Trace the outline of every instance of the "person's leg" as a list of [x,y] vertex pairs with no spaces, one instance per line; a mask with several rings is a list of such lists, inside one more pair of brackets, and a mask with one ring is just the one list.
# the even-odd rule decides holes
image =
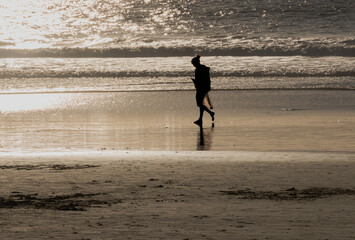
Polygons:
[[204,109],[205,111],[205,106],[201,106],[200,109],[200,115],[199,120],[201,120],[202,122],[203,117]]
[[213,109],[213,106],[208,93],[207,95],[206,93],[206,99],[208,103],[208,104],[210,107],[210,109]]
[[198,120],[194,122],[196,124],[201,126],[202,124],[203,115],[204,111],[207,111],[210,115],[212,119],[212,121],[214,121],[214,117],[215,113],[209,110],[206,106],[202,105],[201,107],[200,105],[200,116]]
[[200,126],[202,126],[202,121],[204,109],[203,107],[204,105],[203,106],[203,101],[205,94],[202,92],[197,91],[196,94],[196,103],[199,108],[200,114],[198,120],[197,119],[194,123]]
[[194,122],[196,124],[202,126],[202,122],[204,111],[207,111],[210,115],[212,119],[212,121],[214,121],[214,117],[215,113],[213,112],[204,105],[203,102],[206,95],[205,93],[197,92],[196,94],[196,98],[197,106],[199,107],[200,113],[199,119]]
[[205,112],[206,110],[210,115],[212,119],[212,121],[214,121],[214,117],[215,113],[210,110],[205,106],[203,104],[203,108]]
[[198,107],[200,108],[200,114],[199,119],[194,122],[196,124],[200,126],[202,126],[202,120],[204,111],[204,107],[202,106]]

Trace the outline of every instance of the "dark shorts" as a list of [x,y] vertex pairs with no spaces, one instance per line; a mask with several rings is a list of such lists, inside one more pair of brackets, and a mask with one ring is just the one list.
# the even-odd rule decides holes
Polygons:
[[198,107],[202,107],[203,105],[203,101],[205,97],[208,92],[201,92],[197,91],[196,94],[196,103]]

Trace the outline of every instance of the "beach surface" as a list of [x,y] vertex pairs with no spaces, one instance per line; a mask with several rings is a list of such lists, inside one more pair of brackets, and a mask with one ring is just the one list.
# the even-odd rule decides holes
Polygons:
[[202,129],[192,123],[198,114],[193,91],[151,92],[74,93],[28,94],[0,94],[0,147],[0,239],[355,239],[353,224],[355,219],[355,169],[354,136],[355,116],[353,91],[291,90],[280,91],[262,90],[256,91],[216,91],[210,94],[216,110],[215,127],[206,115]]
[[192,123],[198,118],[199,110],[195,104],[195,91],[121,92],[65,93],[31,94],[0,94],[0,148],[1,152],[65,151],[130,150],[155,150],[182,151],[203,150],[228,151],[354,151],[355,139],[355,110],[354,106],[355,98],[354,91],[320,90],[242,90],[240,91],[214,91],[210,93],[216,115],[215,127],[213,129],[211,119],[205,112],[203,130]]
[[50,156],[9,156],[0,158],[1,182],[0,213],[1,239],[354,239],[355,233],[353,226],[355,215],[355,154],[342,153],[242,152],[221,152],[123,151],[91,155],[54,154]]

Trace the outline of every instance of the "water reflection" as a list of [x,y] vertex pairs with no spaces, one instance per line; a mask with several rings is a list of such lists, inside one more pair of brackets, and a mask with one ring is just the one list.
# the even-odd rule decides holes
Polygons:
[[20,112],[41,111],[50,110],[48,109],[57,108],[70,104],[74,102],[74,94],[5,94],[0,96],[0,112],[3,113]]
[[213,141],[213,136],[214,124],[211,125],[213,126],[209,129],[205,129],[201,126],[198,132],[197,145],[197,150],[211,150],[212,145]]
[[[213,128],[198,129],[196,135],[191,137],[191,129],[194,129],[190,121],[192,113],[185,110],[187,103],[193,95],[189,92],[179,93],[183,95],[182,102],[176,103],[176,99],[169,97],[169,92],[145,93],[121,92],[117,93],[80,93],[0,94],[0,151],[52,151],[119,150],[167,150],[186,151],[197,150],[211,150]],[[177,111],[172,111],[172,106]],[[214,144],[214,150],[218,145]],[[195,137],[197,136],[197,147]]]

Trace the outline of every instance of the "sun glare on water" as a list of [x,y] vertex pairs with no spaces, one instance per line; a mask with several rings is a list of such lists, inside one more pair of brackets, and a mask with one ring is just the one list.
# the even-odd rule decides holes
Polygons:
[[51,47],[59,47],[66,42],[75,42],[76,37],[87,33],[87,37],[93,37],[92,33],[82,26],[89,26],[88,22],[89,16],[96,12],[90,12],[90,7],[94,1],[72,0],[65,1],[59,0],[12,0],[10,1],[0,1],[0,46],[8,48],[31,49]]
[[0,96],[0,113],[28,112],[35,111],[43,111],[48,110],[59,107],[64,107],[69,104],[73,104],[73,94],[5,94]]
[[14,47],[22,49],[33,49],[43,47],[47,47],[51,45],[50,39],[46,38],[46,35],[51,33],[57,31],[62,22],[60,14],[52,11],[49,15],[46,9],[51,1],[37,0],[13,0],[9,1],[1,1],[0,6],[0,21],[1,31],[0,40],[5,47],[12,48]]
[[161,41],[162,35],[166,36],[174,32],[189,31],[189,27],[184,25],[179,19],[187,10],[181,10],[168,1],[134,0],[41,0],[0,0],[0,47],[10,49],[27,49],[50,48],[81,48],[86,47],[91,48],[132,46],[137,48],[137,43],[144,46],[150,43],[155,39]]

